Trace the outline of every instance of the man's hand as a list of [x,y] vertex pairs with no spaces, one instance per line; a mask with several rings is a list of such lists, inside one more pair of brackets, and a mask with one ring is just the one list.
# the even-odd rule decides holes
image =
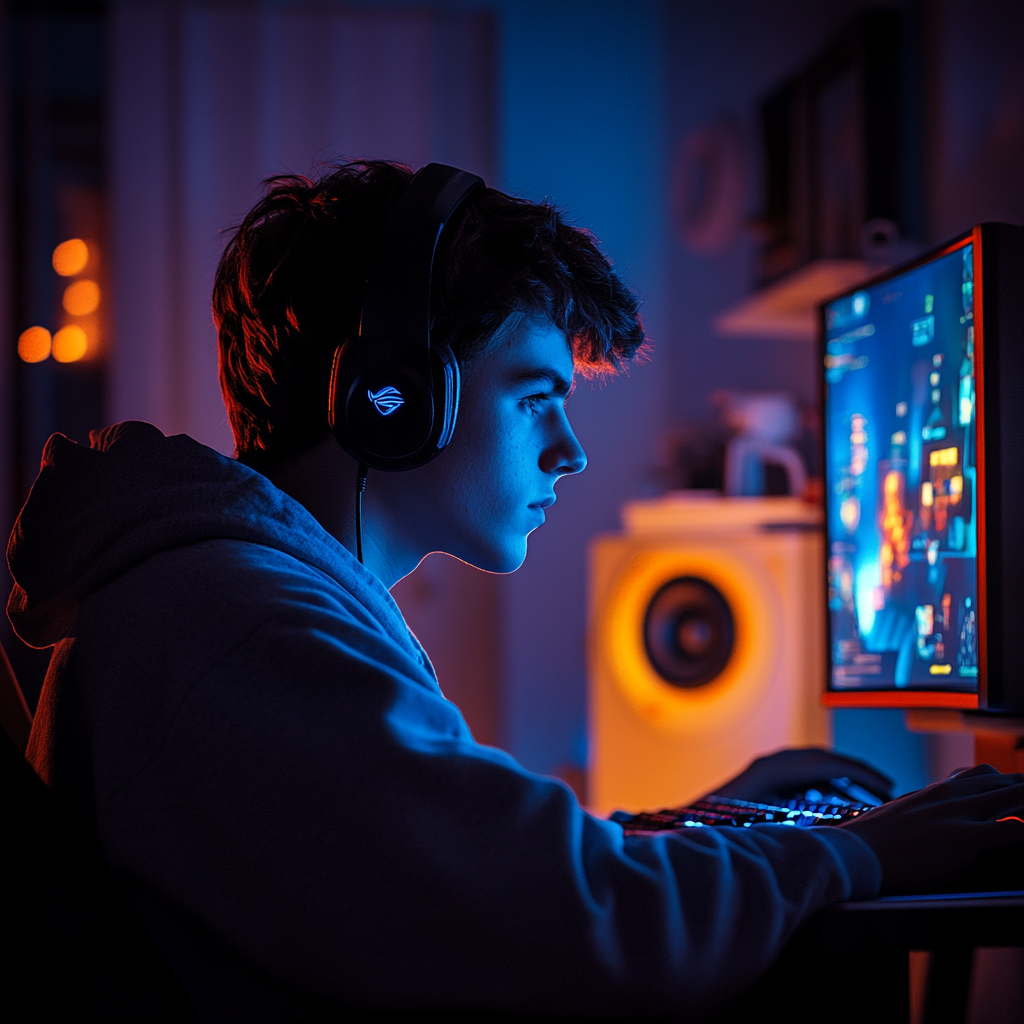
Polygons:
[[845,779],[883,800],[890,799],[894,781],[865,763],[821,748],[810,747],[784,750],[754,760],[742,774],[715,790],[715,795],[759,802],[787,799],[812,787],[824,792],[838,788],[831,781]]
[[981,765],[888,803],[840,826],[861,837],[878,856],[882,869],[882,887],[885,892],[920,892],[954,882],[984,853],[1024,842],[1024,774],[1001,774],[989,765]]

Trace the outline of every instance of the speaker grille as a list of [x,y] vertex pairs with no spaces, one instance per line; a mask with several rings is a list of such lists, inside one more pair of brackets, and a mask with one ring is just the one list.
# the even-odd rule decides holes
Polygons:
[[719,676],[728,664],[734,648],[735,632],[733,616],[728,603],[719,590],[705,579],[687,576],[674,578],[659,589],[648,604],[644,624],[644,643],[648,659],[657,673],[671,685],[688,689],[704,686]]

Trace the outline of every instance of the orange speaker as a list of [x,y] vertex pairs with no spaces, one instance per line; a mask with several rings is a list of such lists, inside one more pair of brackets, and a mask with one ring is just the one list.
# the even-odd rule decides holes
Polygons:
[[820,510],[794,498],[730,498],[679,493],[653,501],[628,503],[623,509],[624,533],[597,538],[591,548],[589,647],[590,727],[589,793],[591,809],[602,815],[616,809],[635,811],[683,804],[706,793],[738,773],[753,757],[790,745],[828,744],[830,722],[821,702],[825,672],[824,549]]

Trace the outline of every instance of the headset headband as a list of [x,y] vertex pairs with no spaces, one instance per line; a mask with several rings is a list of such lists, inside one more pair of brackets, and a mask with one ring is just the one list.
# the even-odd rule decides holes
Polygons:
[[340,345],[335,355],[330,392],[330,420],[333,433],[344,449],[362,464],[374,469],[399,470],[414,468],[433,459],[450,441],[457,412],[459,389],[458,364],[446,345],[433,345],[430,332],[430,301],[434,259],[439,239],[450,217],[474,191],[485,186],[482,178],[453,167],[432,163],[417,172],[385,224],[365,295],[358,337]]
[[480,177],[440,164],[428,164],[416,174],[386,223],[368,284],[361,315],[360,338],[400,340],[426,353],[430,346],[429,325],[430,293],[436,247],[447,221],[468,196],[484,184]]

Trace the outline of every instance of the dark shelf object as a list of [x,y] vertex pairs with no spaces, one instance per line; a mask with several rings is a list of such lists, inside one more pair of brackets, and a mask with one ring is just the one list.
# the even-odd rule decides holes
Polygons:
[[767,284],[816,259],[878,259],[884,263],[903,237],[920,237],[923,232],[920,160],[920,69],[906,15],[890,11],[872,11],[859,18],[818,59],[764,100],[761,111],[765,166],[763,213],[755,224],[763,239],[756,274],[759,287]]

